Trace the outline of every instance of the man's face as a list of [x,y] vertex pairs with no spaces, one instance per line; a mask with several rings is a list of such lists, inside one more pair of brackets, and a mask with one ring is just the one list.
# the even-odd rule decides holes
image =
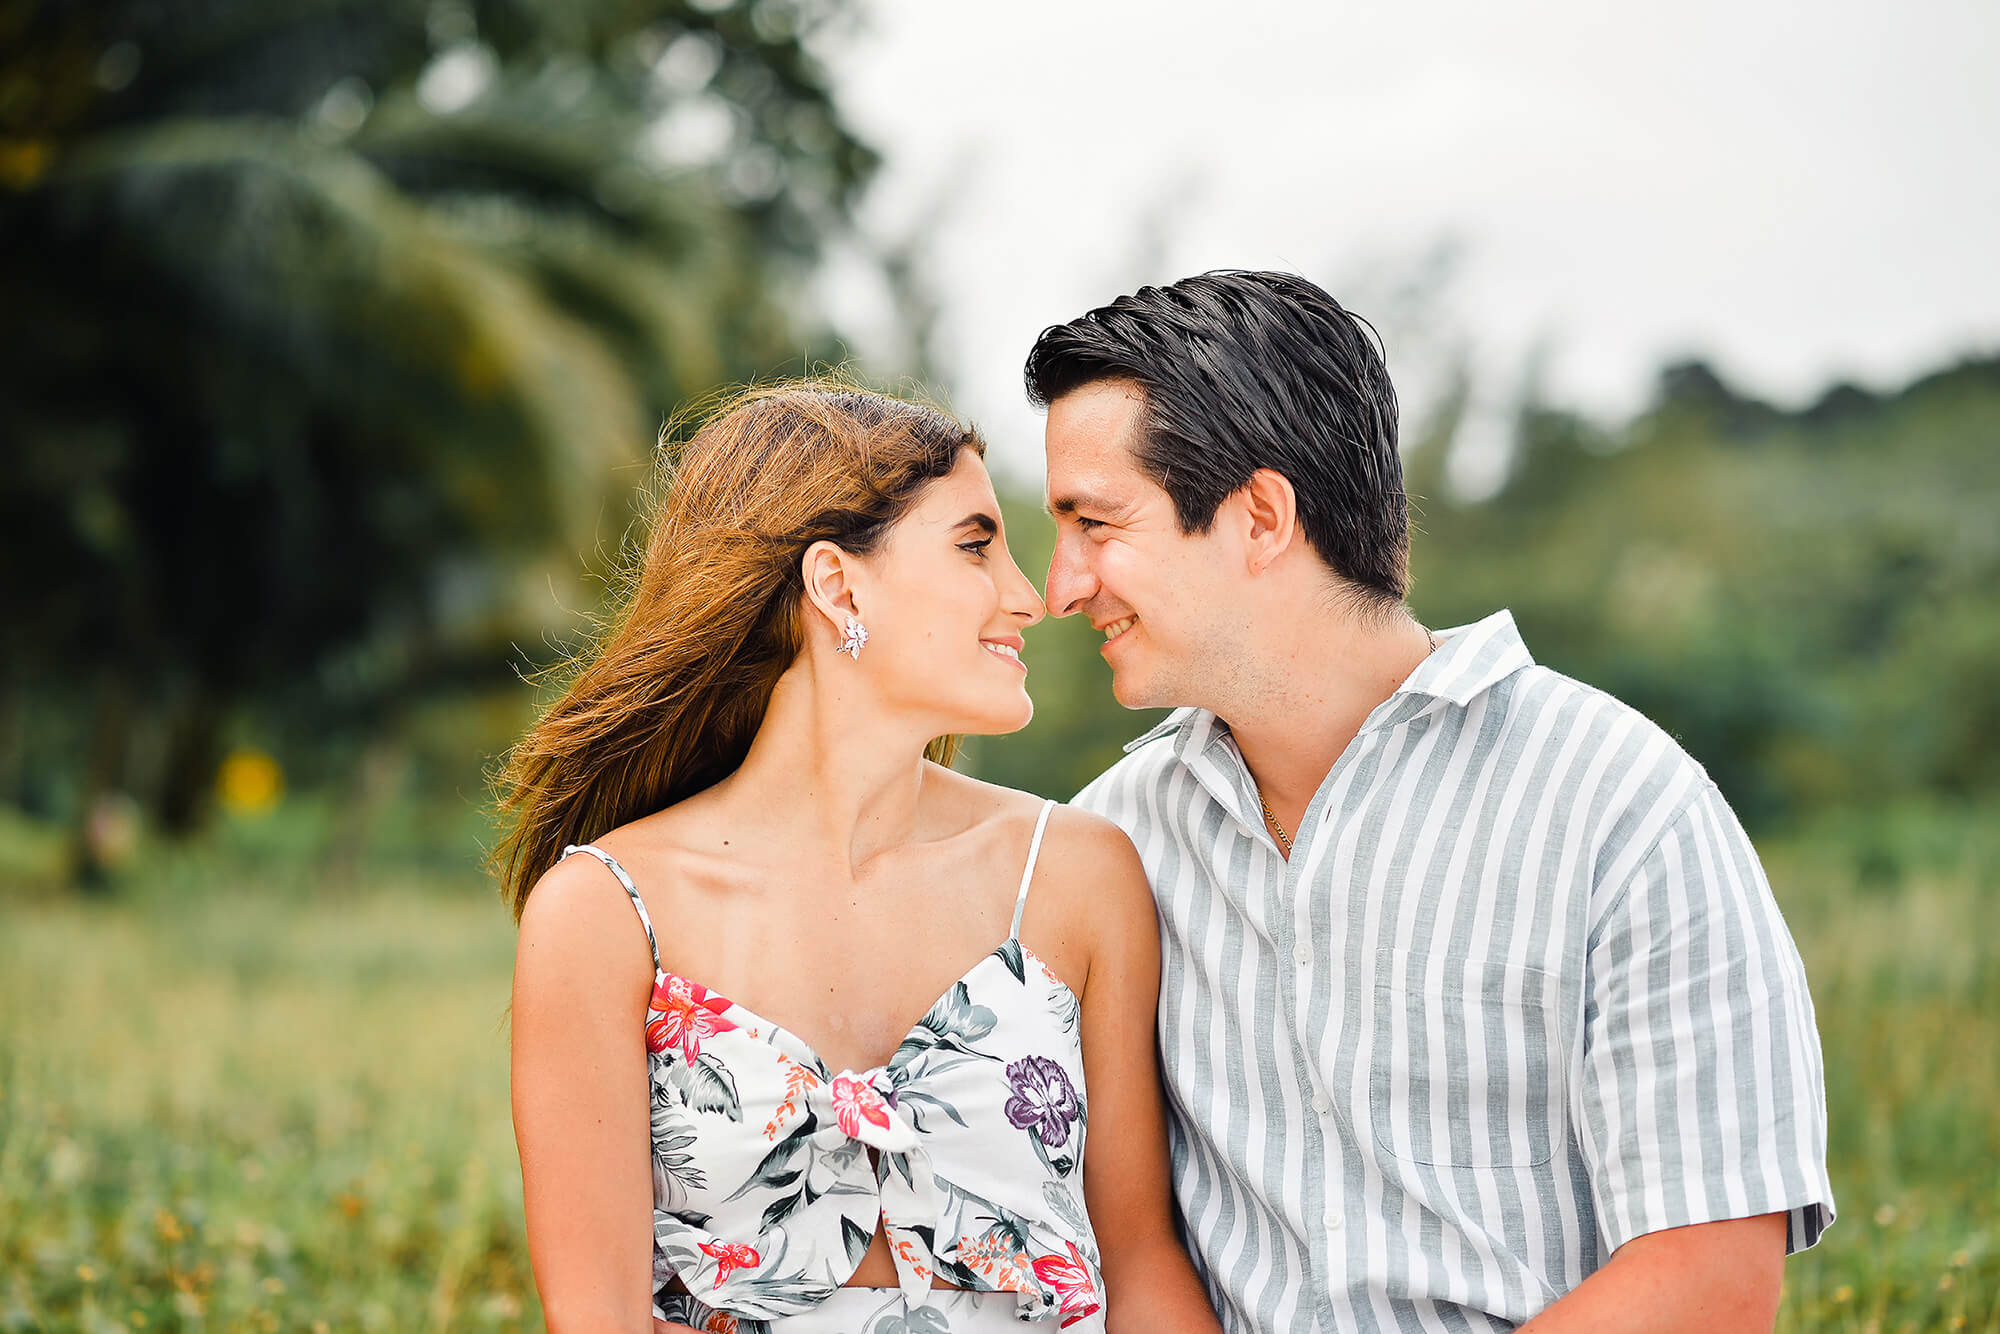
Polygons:
[[1089,383],[1051,402],[1046,427],[1046,501],[1058,530],[1044,595],[1051,615],[1084,614],[1107,638],[1100,651],[1112,669],[1114,697],[1128,709],[1199,703],[1226,647],[1220,634],[1226,569],[1214,534],[1183,535],[1169,494],[1143,472],[1131,451],[1143,414],[1143,390],[1129,381],[1112,380]]

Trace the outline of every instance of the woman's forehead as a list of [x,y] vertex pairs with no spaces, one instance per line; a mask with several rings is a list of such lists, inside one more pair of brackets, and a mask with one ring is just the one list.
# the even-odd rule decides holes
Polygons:
[[924,489],[910,517],[927,525],[954,526],[969,514],[979,511],[999,519],[997,500],[991,480],[982,460],[970,449],[962,450],[951,471]]

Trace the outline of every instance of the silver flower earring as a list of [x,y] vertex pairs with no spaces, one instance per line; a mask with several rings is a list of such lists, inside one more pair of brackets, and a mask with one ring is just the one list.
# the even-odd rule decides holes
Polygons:
[[838,650],[856,660],[868,640],[868,632],[860,620],[855,615],[848,615],[846,623],[845,636]]

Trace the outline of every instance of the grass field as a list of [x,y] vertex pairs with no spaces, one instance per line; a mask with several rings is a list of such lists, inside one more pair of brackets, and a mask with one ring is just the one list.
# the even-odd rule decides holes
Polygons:
[[[342,894],[174,861],[109,904],[0,888],[0,1331],[514,1330],[541,1324],[522,1239],[519,1186],[506,1098],[505,1010],[513,933],[504,910],[480,889],[412,877]],[[1790,1262],[1780,1330],[2000,1332],[2000,890],[1969,872],[1936,874],[1894,890],[1864,889],[1778,857],[1772,873],[1809,968],[1825,1047],[1839,1221],[1818,1248]]]

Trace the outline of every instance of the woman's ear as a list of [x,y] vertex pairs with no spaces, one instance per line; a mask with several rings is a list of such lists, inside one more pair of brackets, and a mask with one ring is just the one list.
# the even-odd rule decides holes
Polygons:
[[856,588],[862,571],[857,557],[831,542],[822,540],[811,544],[802,557],[801,566],[806,604],[823,616],[837,638],[844,635],[848,617],[862,617]]

